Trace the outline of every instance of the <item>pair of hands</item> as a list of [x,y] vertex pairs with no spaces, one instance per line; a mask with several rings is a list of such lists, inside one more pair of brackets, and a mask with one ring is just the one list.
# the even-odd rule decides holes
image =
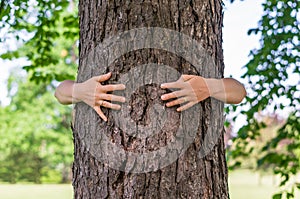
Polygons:
[[[112,73],[106,73],[108,74],[93,77],[86,81],[82,83],[78,83],[74,85],[73,90],[73,96],[76,101],[82,101],[92,107],[103,120],[107,122],[107,118],[101,109],[101,106],[112,109],[117,110],[121,109],[121,105],[110,103],[113,102],[119,102],[123,103],[127,100],[123,97],[107,93],[118,90],[125,90],[125,84],[106,85],[102,85],[101,83],[110,79]],[[182,105],[176,111],[183,111],[191,107],[201,101],[209,97],[210,95],[208,87],[204,78],[199,76],[189,75],[182,75],[177,81],[169,83],[165,83],[161,85],[161,89],[179,89],[175,91],[161,96],[161,99],[165,101],[168,100],[172,100],[166,104],[167,107],[171,107],[177,105]]]

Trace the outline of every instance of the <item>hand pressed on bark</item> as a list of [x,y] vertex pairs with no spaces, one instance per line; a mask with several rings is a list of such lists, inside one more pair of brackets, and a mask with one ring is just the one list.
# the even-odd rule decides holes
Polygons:
[[173,100],[166,103],[166,107],[171,107],[177,105],[182,105],[176,111],[181,111],[185,110],[202,101],[209,97],[213,97],[226,103],[235,104],[240,103],[246,95],[246,92],[244,87],[241,83],[236,80],[232,78],[217,79],[209,78],[204,78],[200,76],[192,75],[183,75],[175,82],[161,84],[161,88],[166,89],[180,89],[175,91],[161,96],[161,100]]
[[93,77],[81,83],[75,83],[74,81],[66,80],[61,83],[56,89],[55,96],[61,104],[71,104],[77,103],[82,101],[92,107],[103,120],[107,121],[107,118],[101,110],[101,106],[113,109],[118,110],[122,107],[120,105],[111,103],[111,101],[120,102],[125,102],[125,98],[120,96],[109,94],[106,92],[111,92],[117,90],[125,90],[125,84],[107,85],[102,85],[101,83],[110,79],[112,73],[106,73],[108,74]]
[[181,104],[183,105],[177,109],[177,111],[182,111],[187,109],[191,107],[201,101],[204,100],[209,97],[209,92],[206,84],[204,78],[203,78],[199,76],[187,75],[183,75],[175,82],[161,84],[161,88],[168,89],[166,88],[173,89],[171,88],[180,89],[175,91],[161,96],[162,101],[163,100],[167,100],[174,99],[174,100],[167,103],[165,106],[170,107]]

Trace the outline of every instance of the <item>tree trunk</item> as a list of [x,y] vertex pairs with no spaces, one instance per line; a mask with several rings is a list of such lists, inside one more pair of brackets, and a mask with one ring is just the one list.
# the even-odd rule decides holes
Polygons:
[[79,4],[80,30],[80,59],[77,82],[81,82],[93,76],[105,73],[109,71],[113,72],[113,77],[106,83],[115,83],[120,82],[126,84],[126,90],[117,94],[126,96],[127,100],[120,111],[113,111],[101,108],[108,117],[108,122],[102,121],[92,109],[82,102],[75,105],[73,127],[75,151],[73,169],[73,182],[75,198],[177,198],[188,198],[219,199],[228,198],[227,172],[223,134],[223,103],[210,98],[181,113],[176,112],[176,108],[161,108],[165,105],[160,99],[161,95],[169,91],[160,89],[159,84],[165,81],[174,81],[182,74],[189,74],[200,75],[204,77],[222,78],[223,74],[222,29],[222,2],[218,0],[154,0],[150,1],[132,0],[81,0]]

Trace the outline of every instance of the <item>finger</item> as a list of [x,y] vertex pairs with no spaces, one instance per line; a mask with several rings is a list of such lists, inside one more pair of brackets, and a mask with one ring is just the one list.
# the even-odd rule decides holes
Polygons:
[[182,97],[182,98],[177,99],[173,101],[167,103],[166,106],[169,107],[170,107],[181,104],[188,102],[187,98],[186,97]]
[[121,108],[121,106],[117,104],[113,104],[109,102],[105,101],[103,101],[101,106],[112,109],[116,110],[120,110]]
[[181,82],[182,83],[181,81],[177,81],[175,82],[165,83],[161,84],[161,88],[165,89],[168,88],[182,88]]
[[100,108],[100,106],[95,106],[94,109],[101,118],[105,121],[107,121],[107,118],[104,114]]
[[180,112],[188,109],[197,103],[195,102],[190,102],[176,109],[179,113]]
[[182,75],[181,77],[183,81],[187,81],[193,78],[195,76],[193,75]]
[[106,92],[118,90],[124,90],[125,89],[125,85],[123,84],[116,84],[114,85],[106,85],[101,87],[101,91],[102,90]]
[[175,98],[181,97],[187,94],[185,92],[184,90],[180,90],[178,91],[174,91],[174,92],[162,95],[161,98],[163,100],[167,100]]
[[100,97],[100,99],[110,101],[115,101],[124,103],[126,101],[124,97],[110,94],[101,94]]
[[102,75],[94,77],[96,78],[96,81],[101,82],[103,82],[109,80],[112,74],[110,71],[109,73]]

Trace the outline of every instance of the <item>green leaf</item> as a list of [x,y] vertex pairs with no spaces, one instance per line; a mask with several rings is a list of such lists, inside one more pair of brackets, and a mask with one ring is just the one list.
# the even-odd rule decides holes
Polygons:
[[281,199],[282,197],[282,193],[279,193],[274,195],[273,194],[272,199]]

